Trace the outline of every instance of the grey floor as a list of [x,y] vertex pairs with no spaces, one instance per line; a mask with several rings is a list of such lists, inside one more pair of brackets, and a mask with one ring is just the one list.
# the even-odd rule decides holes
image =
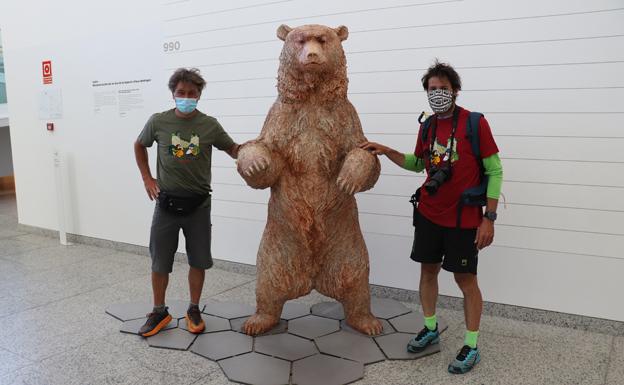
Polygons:
[[[111,304],[150,299],[149,262],[147,257],[83,245],[63,247],[56,240],[23,232],[18,229],[14,196],[0,196],[0,384],[225,384],[229,382],[217,364],[190,352],[151,348],[138,337],[119,332],[120,322],[104,313],[104,309]],[[415,361],[387,361],[366,366],[366,377],[356,384],[601,384],[624,385],[624,338],[487,316],[483,318],[480,341],[483,359],[473,372],[463,376],[453,376],[446,373],[446,366],[463,343],[463,313],[441,309],[437,312],[449,322],[449,328],[443,336],[440,353]],[[254,277],[212,268],[207,274],[203,298],[254,304]],[[187,266],[176,263],[170,282],[169,299],[183,299],[187,297],[186,275]],[[301,299],[303,303],[314,304],[328,299],[316,293]],[[409,308],[418,309],[418,304],[405,303]]]

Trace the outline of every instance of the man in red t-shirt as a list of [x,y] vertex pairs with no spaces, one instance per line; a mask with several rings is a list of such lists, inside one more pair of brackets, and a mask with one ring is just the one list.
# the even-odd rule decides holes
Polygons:
[[[470,112],[455,103],[461,84],[460,77],[450,65],[437,62],[423,75],[422,84],[427,92],[430,106],[435,114],[431,118],[426,137],[423,137],[421,125],[414,153],[404,154],[381,144],[371,142],[363,143],[361,147],[379,155],[385,155],[396,164],[406,169],[417,172],[427,171],[428,176],[420,190],[420,196],[415,221],[415,235],[411,258],[421,264],[421,271],[419,291],[426,325],[420,333],[409,341],[407,348],[410,352],[420,353],[430,345],[439,343],[439,334],[435,312],[438,293],[438,275],[441,268],[453,273],[456,281],[464,296],[465,319],[467,328],[464,345],[448,368],[450,373],[466,373],[480,361],[477,339],[482,309],[482,298],[477,279],[478,251],[490,245],[494,236],[494,224],[502,180],[502,168],[497,147],[486,119],[481,117],[479,123],[480,159],[473,153],[472,144],[467,134],[467,124]],[[480,185],[482,174],[480,161],[488,178],[487,189],[487,204],[485,212],[478,206],[468,206],[459,207],[460,197],[467,189]]]

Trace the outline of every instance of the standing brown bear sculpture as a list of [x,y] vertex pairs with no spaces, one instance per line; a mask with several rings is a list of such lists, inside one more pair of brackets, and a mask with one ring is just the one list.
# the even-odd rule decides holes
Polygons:
[[376,156],[358,147],[365,140],[356,110],[347,98],[346,60],[342,45],[349,32],[343,25],[335,29],[319,25],[307,25],[295,28],[281,25],[276,34],[284,42],[278,75],[278,97],[269,112],[259,137],[241,147],[238,158],[238,170],[249,186],[258,189],[271,188],[267,222],[257,256],[257,312],[242,326],[245,333],[255,335],[268,331],[278,323],[285,301],[309,294],[314,289],[341,302],[344,308],[347,323],[358,331],[371,335],[382,333],[382,324],[371,314],[369,285],[369,257],[359,224],[355,193],[371,189],[379,178],[380,164]]

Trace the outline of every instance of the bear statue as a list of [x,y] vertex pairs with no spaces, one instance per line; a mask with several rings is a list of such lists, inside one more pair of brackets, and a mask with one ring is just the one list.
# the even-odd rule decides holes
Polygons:
[[285,301],[309,294],[313,289],[342,303],[347,323],[356,330],[369,335],[381,334],[382,325],[371,313],[369,283],[369,257],[359,224],[355,194],[372,188],[380,175],[380,163],[376,156],[357,146],[366,141],[356,110],[347,98],[348,79],[342,42],[348,37],[348,28],[341,26],[335,29],[319,25],[307,25],[295,28],[283,25],[278,28],[277,36],[284,41],[277,78],[278,97],[268,113],[259,137],[240,148],[237,164],[238,171],[249,186],[258,189],[271,188],[267,222],[257,256],[256,313],[245,322],[243,332],[252,335],[262,334],[278,324]]

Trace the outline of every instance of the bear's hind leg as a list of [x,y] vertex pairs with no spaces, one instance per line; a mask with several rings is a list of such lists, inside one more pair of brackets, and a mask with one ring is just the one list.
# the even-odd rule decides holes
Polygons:
[[318,291],[337,300],[342,303],[345,312],[346,322],[353,328],[364,334],[371,335],[377,335],[382,333],[383,329],[381,322],[372,315],[371,310],[369,279],[369,264],[368,253],[361,234],[358,230],[355,234],[346,233],[337,239],[332,248],[328,252],[325,259],[327,262],[316,283]]
[[370,311],[370,296],[367,275],[366,280],[361,280],[366,284],[359,284],[354,286],[351,291],[340,300],[344,308],[347,324],[356,330],[364,334],[371,335],[378,335],[382,333],[383,327],[381,323]]
[[[285,301],[280,304],[276,303],[268,304],[268,306],[263,306],[263,311],[259,310],[246,321],[242,327],[242,330],[245,334],[253,336],[262,334],[274,328],[279,323],[281,310]],[[260,308],[260,303],[258,303],[258,308]]]
[[265,238],[261,243],[258,258],[256,296],[257,308],[256,313],[244,323],[242,330],[245,334],[252,335],[262,334],[270,330],[279,323],[284,303],[289,300],[308,294],[313,289],[309,273],[302,262],[303,254],[297,246],[282,239],[266,239],[271,237],[271,232],[265,232]]

